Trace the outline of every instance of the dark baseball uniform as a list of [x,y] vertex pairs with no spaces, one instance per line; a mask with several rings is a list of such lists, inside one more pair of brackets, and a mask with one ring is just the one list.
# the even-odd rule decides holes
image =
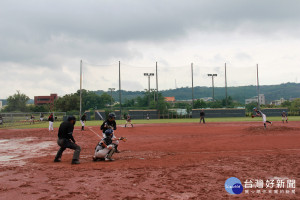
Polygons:
[[55,158],[56,159],[60,159],[64,150],[67,148],[69,148],[75,150],[73,156],[73,160],[79,160],[79,157],[81,149],[76,143],[75,145],[75,140],[73,136],[74,125],[68,121],[64,122],[62,122],[59,128],[58,134],[58,138],[57,142],[60,147]]

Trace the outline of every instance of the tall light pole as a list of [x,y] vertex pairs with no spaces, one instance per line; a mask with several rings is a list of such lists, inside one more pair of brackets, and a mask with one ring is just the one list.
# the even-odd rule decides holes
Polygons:
[[115,88],[107,88],[110,90],[111,94],[111,112],[112,110],[112,91],[115,91]]
[[143,73],[145,74],[143,75],[148,77],[148,93],[149,91],[148,100],[148,106],[150,106],[150,77],[155,75],[153,74],[155,73]]
[[212,81],[213,95],[213,102],[215,100],[214,95],[214,77],[218,75],[216,74],[208,74],[208,76],[212,77]]

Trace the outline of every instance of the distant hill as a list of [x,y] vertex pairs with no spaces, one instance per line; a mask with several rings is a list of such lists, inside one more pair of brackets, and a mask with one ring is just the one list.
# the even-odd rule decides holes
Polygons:
[[[300,83],[285,83],[278,85],[264,85],[260,86],[260,93],[265,95],[267,103],[281,98],[287,99],[294,98],[300,98]],[[249,86],[227,87],[228,96],[230,96],[235,100],[241,103],[245,103],[245,99],[250,98],[257,95],[257,87],[253,85]],[[164,90],[160,91],[165,96],[174,96],[178,100],[187,100],[192,99],[192,90],[189,86],[184,88],[180,88],[168,90]],[[197,99],[205,97],[212,97],[212,87],[194,87],[194,98]],[[143,95],[145,91],[122,91],[122,103],[126,99],[132,99]],[[225,98],[225,87],[215,87],[215,99],[221,99]],[[113,91],[113,98],[117,101],[119,101],[119,95],[118,91]],[[100,95],[105,92],[100,90],[95,92]]]

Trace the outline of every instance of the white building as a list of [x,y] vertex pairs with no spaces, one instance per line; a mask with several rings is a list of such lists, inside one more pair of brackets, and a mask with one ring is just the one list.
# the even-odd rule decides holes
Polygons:
[[213,98],[211,97],[204,97],[199,99],[202,100],[206,102],[213,101]]
[[270,103],[272,105],[278,106],[285,102],[286,100],[284,98],[280,98],[280,100],[275,100]]
[[[245,99],[245,104],[249,104],[255,102],[257,103],[258,101],[258,96],[254,96],[254,97],[247,99]],[[259,97],[260,105],[265,105],[266,103],[264,94],[259,94]]]

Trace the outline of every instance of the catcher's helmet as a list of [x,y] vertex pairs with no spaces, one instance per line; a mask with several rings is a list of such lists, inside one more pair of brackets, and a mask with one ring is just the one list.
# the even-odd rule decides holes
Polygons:
[[113,131],[112,129],[107,129],[104,133],[106,137],[112,137]]
[[111,119],[115,119],[116,117],[115,113],[109,113],[108,118]]

